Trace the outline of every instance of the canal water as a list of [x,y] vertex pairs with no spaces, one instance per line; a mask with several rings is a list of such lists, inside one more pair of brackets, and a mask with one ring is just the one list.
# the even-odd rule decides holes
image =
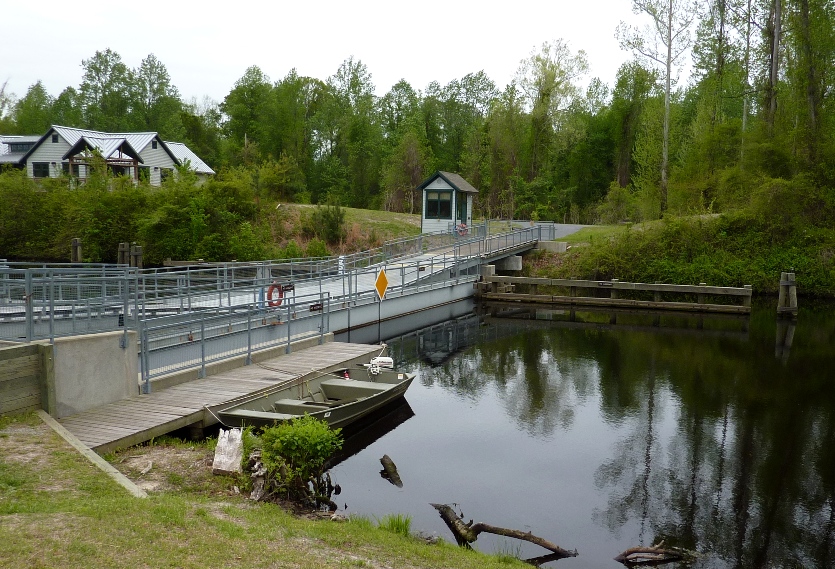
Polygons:
[[[401,368],[418,373],[402,406],[352,441],[346,451],[351,455],[331,470],[343,493],[336,498],[347,514],[365,514],[373,519],[398,513],[412,517],[412,529],[454,540],[430,502],[454,504],[466,519],[534,533],[567,549],[577,549],[580,556],[547,564],[557,568],[620,567],[612,558],[627,548],[663,542],[699,552],[696,568],[835,567],[835,304],[805,305],[794,324],[776,319],[776,300],[757,303],[750,318],[712,318],[494,308],[478,316],[470,305],[450,307],[447,321],[409,333],[388,322],[389,349]],[[548,553],[536,546],[482,533],[475,545],[479,550],[531,557]],[[404,485],[399,489],[380,476],[380,458],[386,453],[396,464]],[[362,331],[353,331],[352,341],[362,341]]]

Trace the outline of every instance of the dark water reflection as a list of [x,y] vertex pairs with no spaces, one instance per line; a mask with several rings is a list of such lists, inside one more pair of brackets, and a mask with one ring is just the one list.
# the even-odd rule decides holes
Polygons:
[[[412,515],[413,526],[452,539],[428,502],[459,503],[466,518],[532,532],[567,548],[578,548],[580,557],[551,563],[560,567],[618,567],[612,558],[625,548],[661,541],[703,553],[695,567],[834,567],[835,555],[835,305],[822,304],[802,309],[795,330],[777,322],[771,301],[744,321],[598,314],[578,315],[572,323],[566,315],[521,310],[503,317],[465,317],[389,341],[394,356],[420,375],[406,397],[415,415],[333,469],[349,511],[376,516],[397,512]],[[378,477],[380,456],[388,453],[398,466],[405,487],[397,489]],[[514,550],[517,544],[483,535],[476,544],[484,551]],[[544,553],[540,548],[524,546],[521,555],[532,556]]]

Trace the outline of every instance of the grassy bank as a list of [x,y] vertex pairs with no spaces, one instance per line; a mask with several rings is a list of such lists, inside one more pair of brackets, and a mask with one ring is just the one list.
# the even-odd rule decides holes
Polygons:
[[0,417],[0,567],[84,567],[88,568],[137,567],[291,567],[295,568],[344,567],[464,568],[483,569],[526,566],[512,559],[462,550],[445,542],[434,545],[396,533],[397,524],[389,530],[379,528],[375,522],[361,518],[341,523],[296,517],[271,504],[253,503],[234,491],[234,479],[211,476],[211,449],[205,444],[154,445],[139,447],[108,457],[121,470],[149,491],[149,499],[136,499],[84,459],[34,415],[13,419]]
[[800,218],[788,219],[758,215],[754,212],[740,212],[718,216],[666,219],[662,221],[632,226],[615,226],[585,229],[570,238],[572,246],[568,253],[559,255],[544,254],[535,259],[529,269],[529,275],[559,278],[620,279],[624,281],[687,284],[706,283],[719,286],[753,285],[755,293],[775,293],[782,270],[796,272],[799,291],[803,294],[830,297],[835,295],[835,229]]

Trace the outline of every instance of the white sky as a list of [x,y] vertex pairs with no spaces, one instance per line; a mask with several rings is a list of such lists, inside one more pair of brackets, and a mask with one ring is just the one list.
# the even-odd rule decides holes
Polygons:
[[520,62],[545,41],[563,38],[573,51],[586,50],[591,68],[586,80],[596,76],[612,87],[618,66],[632,56],[620,50],[613,35],[619,20],[634,21],[629,0],[513,0],[509,1],[433,0],[406,3],[379,0],[300,2],[226,2],[181,0],[125,2],[87,2],[3,0],[0,10],[0,84],[8,79],[7,90],[21,97],[39,78],[54,97],[68,86],[78,87],[82,74],[81,61],[108,47],[117,52],[128,67],[134,68],[151,52],[165,65],[184,99],[209,97],[220,102],[250,65],[257,65],[275,82],[295,67],[299,74],[326,80],[351,54],[367,66],[379,96],[384,94],[402,77],[422,91],[433,79],[442,84],[482,69],[501,89],[513,78]]

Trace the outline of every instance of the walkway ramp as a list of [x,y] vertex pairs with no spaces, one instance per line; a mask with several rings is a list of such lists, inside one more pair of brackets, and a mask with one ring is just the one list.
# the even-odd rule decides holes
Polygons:
[[207,426],[218,422],[206,409],[267,389],[285,381],[311,374],[325,373],[349,366],[358,361],[365,361],[380,352],[381,347],[374,345],[330,342],[301,350],[266,361],[156,391],[147,395],[140,395],[89,410],[60,420],[61,424],[87,446],[101,454],[141,443],[190,425]]

